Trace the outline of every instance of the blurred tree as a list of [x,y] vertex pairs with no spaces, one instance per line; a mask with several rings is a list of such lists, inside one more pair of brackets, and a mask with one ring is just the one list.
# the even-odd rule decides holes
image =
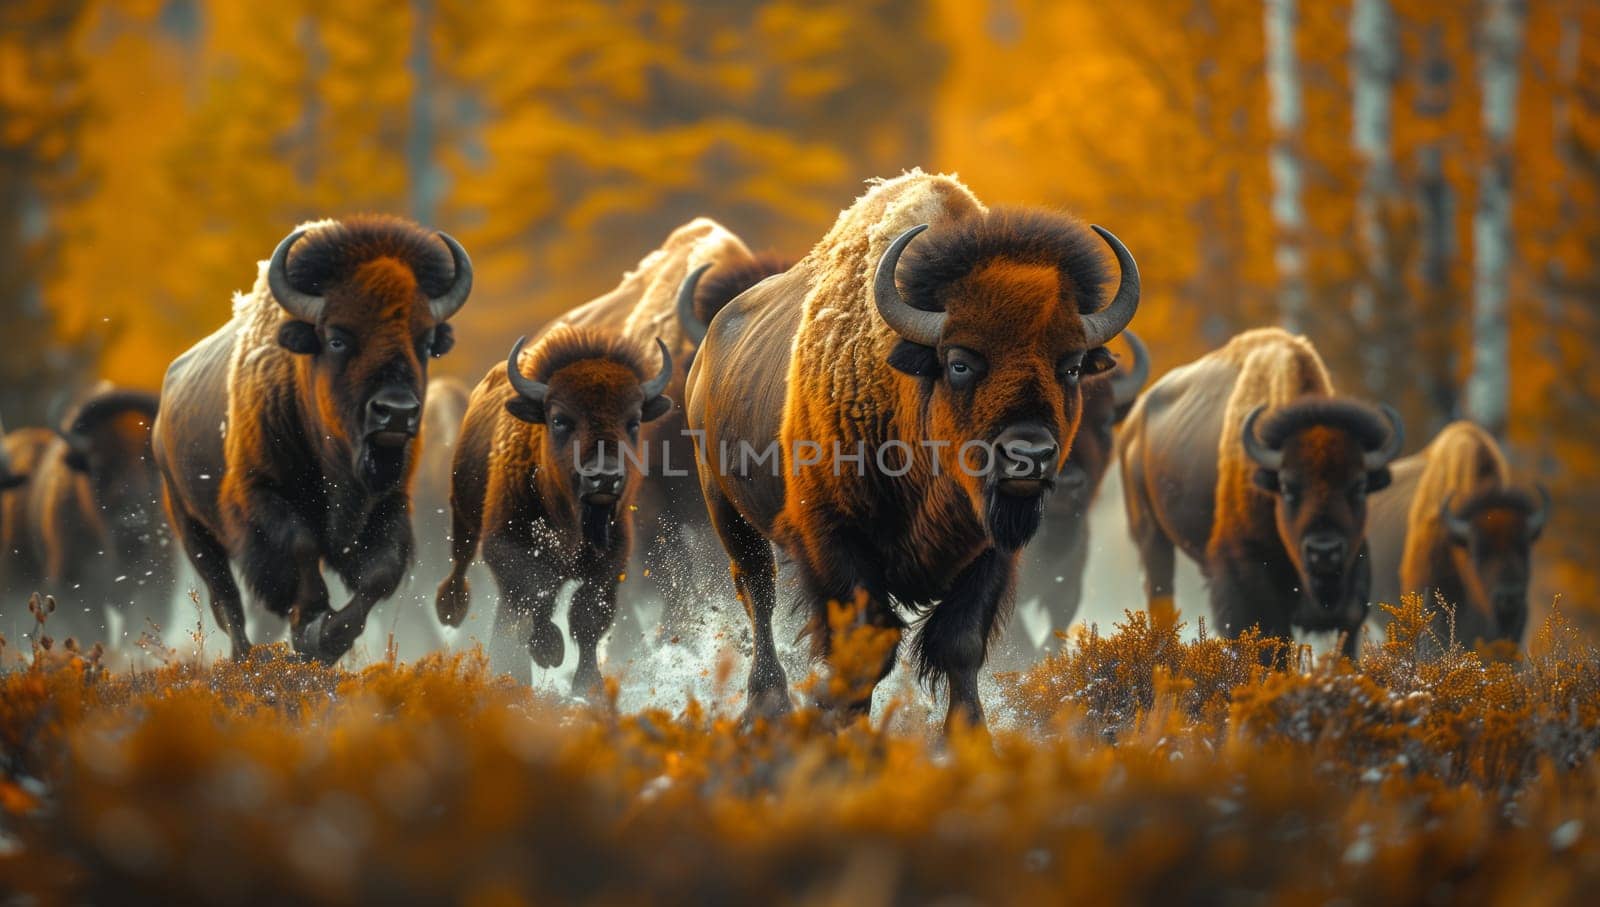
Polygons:
[[57,330],[53,311],[46,305],[45,284],[57,261],[63,236],[57,218],[59,208],[85,193],[88,177],[80,156],[81,131],[91,103],[83,89],[85,60],[82,46],[88,4],[82,0],[9,0],[0,6],[0,322],[6,327],[7,353],[0,357],[0,410],[13,426],[43,422],[55,401],[82,384],[98,353],[102,339],[81,331],[67,336]]
[[1351,310],[1368,339],[1360,345],[1363,362],[1363,381],[1368,389],[1384,389],[1399,384],[1397,366],[1409,359],[1392,355],[1406,344],[1395,332],[1409,332],[1408,312],[1398,285],[1390,230],[1397,200],[1394,154],[1393,97],[1399,73],[1398,23],[1388,0],[1355,0],[1350,19],[1350,68],[1353,100],[1352,139],[1362,167],[1356,203],[1357,239],[1362,272],[1356,280]]
[[1271,119],[1274,135],[1271,158],[1274,193],[1272,205],[1277,231],[1275,259],[1278,273],[1280,319],[1284,327],[1295,333],[1304,329],[1306,298],[1303,249],[1305,218],[1301,189],[1304,165],[1301,156],[1300,144],[1304,121],[1304,104],[1298,48],[1299,30],[1296,0],[1264,0],[1267,71],[1271,100]]
[[1516,107],[1526,13],[1525,0],[1486,0],[1479,65],[1484,131],[1488,142],[1487,155],[1480,171],[1478,205],[1474,220],[1474,272],[1473,369],[1467,388],[1467,409],[1475,420],[1498,435],[1505,435],[1509,408],[1509,331],[1507,307],[1509,272],[1514,252],[1511,225],[1512,161],[1510,147],[1516,123]]

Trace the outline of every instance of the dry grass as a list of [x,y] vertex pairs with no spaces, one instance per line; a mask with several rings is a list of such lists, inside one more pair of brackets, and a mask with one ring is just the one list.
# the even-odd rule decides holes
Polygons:
[[[1176,620],[1142,615],[1002,683],[1012,727],[942,743],[888,719],[828,732],[812,711],[741,733],[734,718],[692,706],[679,715],[555,703],[490,675],[478,655],[443,656],[349,672],[302,664],[269,647],[242,664],[174,662],[142,673],[106,673],[90,653],[35,649],[25,666],[0,677],[0,889],[33,894],[41,902],[222,900],[245,903],[749,901],[919,903],[957,895],[995,903],[1040,900],[1110,902],[1579,902],[1600,883],[1600,656],[1555,616],[1520,660],[1454,650],[1436,661],[1418,658],[1428,618],[1414,601],[1398,611],[1390,641],[1365,653],[1362,667],[1307,658],[1258,639],[1182,641]],[[1294,670],[1261,667],[1275,654],[1296,662]]]

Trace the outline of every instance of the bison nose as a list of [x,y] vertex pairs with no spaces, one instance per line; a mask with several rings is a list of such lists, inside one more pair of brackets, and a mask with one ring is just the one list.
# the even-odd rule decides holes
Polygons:
[[410,436],[417,432],[421,411],[421,403],[413,393],[407,389],[390,388],[381,391],[368,402],[367,409],[368,433],[400,432]]
[[606,504],[613,503],[622,491],[626,474],[619,468],[609,468],[583,474],[580,486],[580,495],[587,503]]
[[1037,426],[1020,426],[1007,429],[996,439],[1003,479],[1035,479],[1054,476],[1060,449],[1053,436],[1044,428]]
[[1303,552],[1306,568],[1312,572],[1329,572],[1342,568],[1345,560],[1346,546],[1344,539],[1338,536],[1308,536],[1303,543]]

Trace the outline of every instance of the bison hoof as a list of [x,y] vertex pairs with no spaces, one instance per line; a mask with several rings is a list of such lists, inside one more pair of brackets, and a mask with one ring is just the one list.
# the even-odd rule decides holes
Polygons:
[[751,690],[747,695],[747,704],[741,716],[741,725],[747,728],[762,720],[774,720],[792,712],[792,704],[785,686],[779,686],[760,690]]
[[572,696],[594,702],[594,698],[604,695],[604,688],[602,676],[597,667],[586,665],[580,667],[573,677],[571,692]]
[[232,659],[237,662],[241,662],[248,659],[253,648],[251,643],[247,640],[239,640],[234,642],[231,655]]
[[330,666],[348,652],[364,628],[364,616],[355,608],[347,608],[339,612],[326,612],[308,622],[293,634],[293,641],[296,651],[309,658],[315,658]]
[[459,627],[465,619],[470,603],[470,587],[467,580],[463,577],[447,579],[440,587],[436,597],[436,613],[442,623],[451,627]]
[[546,621],[535,626],[529,639],[528,651],[538,666],[548,669],[560,666],[564,659],[564,642],[560,629],[552,622]]

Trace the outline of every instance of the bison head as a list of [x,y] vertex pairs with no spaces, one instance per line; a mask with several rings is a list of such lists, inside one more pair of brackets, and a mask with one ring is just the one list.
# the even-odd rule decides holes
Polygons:
[[1081,379],[1109,369],[1114,362],[1102,346],[1125,328],[1138,307],[1140,279],[1132,256],[1108,230],[1092,228],[1111,248],[1121,268],[1121,283],[1110,304],[1100,307],[1106,276],[1098,241],[1077,222],[1055,215],[998,211],[963,219],[930,235],[907,261],[903,295],[895,277],[901,254],[927,225],[911,228],[892,242],[878,264],[873,291],[878,313],[901,338],[888,358],[891,367],[920,379],[922,431],[938,451],[940,469],[954,475],[964,488],[997,547],[1009,551],[1021,547],[1037,529],[1045,496],[1053,487],[1081,418]]
[[527,377],[518,366],[527,337],[519,338],[507,361],[507,377],[516,394],[505,407],[517,419],[544,427],[537,462],[561,477],[563,491],[578,513],[585,538],[595,548],[609,547],[612,527],[620,506],[630,498],[638,478],[627,469],[628,461],[645,462],[635,454],[641,425],[669,412],[673,403],[664,393],[672,375],[673,361],[665,344],[657,338],[661,364],[651,377],[642,352],[621,338],[568,328],[546,337],[535,351],[534,377]]
[[130,391],[106,391],[89,398],[80,406],[66,430],[57,432],[65,445],[64,463],[68,468],[85,476],[97,511],[120,552],[128,556],[155,543],[162,521],[159,478],[152,454],[151,429],[159,402],[152,394]]
[[1082,416],[1065,465],[1057,478],[1057,494],[1069,494],[1080,510],[1086,507],[1109,466],[1113,451],[1115,425],[1124,418],[1150,374],[1148,350],[1130,329],[1121,334],[1132,352],[1131,363],[1120,363],[1112,370],[1082,381]]
[[428,360],[448,352],[454,339],[447,321],[468,300],[474,274],[463,247],[446,234],[431,234],[397,218],[363,217],[294,231],[279,244],[268,265],[267,282],[277,303],[293,317],[279,329],[279,344],[299,356],[297,378],[303,406],[315,421],[315,434],[329,457],[347,460],[358,477],[371,489],[397,486],[409,472],[412,443],[419,429]]
[[1538,501],[1522,491],[1499,489],[1480,493],[1457,505],[1450,496],[1441,505],[1440,519],[1451,543],[1451,558],[1471,598],[1486,606],[1499,638],[1520,642],[1527,619],[1527,587],[1531,572],[1531,546],[1538,538],[1549,516],[1550,494],[1543,485],[1537,485]]
[[1244,420],[1241,435],[1245,452],[1258,467],[1253,479],[1257,487],[1276,496],[1275,518],[1280,541],[1294,564],[1303,587],[1325,611],[1344,605],[1353,593],[1366,594],[1355,586],[1357,561],[1363,557],[1368,494],[1388,486],[1390,479],[1389,465],[1403,447],[1403,431],[1398,413],[1384,405],[1382,418],[1364,406],[1331,398],[1303,400],[1278,410],[1257,430],[1257,422],[1265,407],[1257,405]]

